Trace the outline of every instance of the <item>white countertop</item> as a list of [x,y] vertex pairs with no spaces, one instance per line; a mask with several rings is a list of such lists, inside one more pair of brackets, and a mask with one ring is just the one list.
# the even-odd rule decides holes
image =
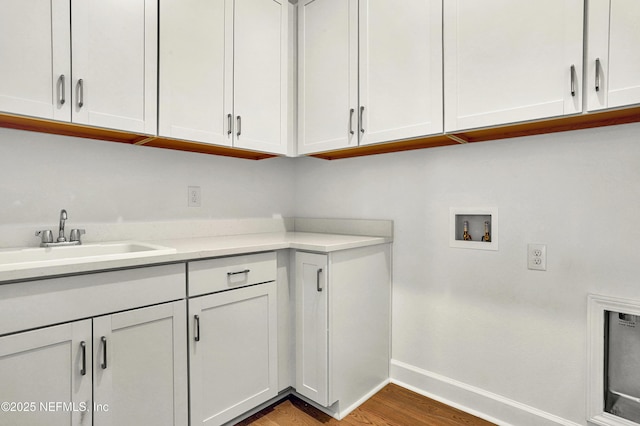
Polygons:
[[55,276],[74,274],[175,262],[181,262],[206,258],[217,257],[283,249],[295,249],[326,253],[348,249],[392,242],[392,238],[382,237],[344,235],[300,232],[276,232],[225,236],[205,237],[163,240],[142,241],[177,249],[175,253],[135,258],[101,261],[96,261],[89,258],[79,258],[77,262],[72,264],[10,270],[0,272],[0,283],[4,283]]

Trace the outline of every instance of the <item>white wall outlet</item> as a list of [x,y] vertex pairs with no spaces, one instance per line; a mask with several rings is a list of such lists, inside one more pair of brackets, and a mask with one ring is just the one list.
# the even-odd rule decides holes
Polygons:
[[198,186],[189,186],[188,189],[188,206],[191,207],[200,207],[201,205],[201,194],[200,187]]
[[542,244],[528,244],[528,254],[527,258],[528,264],[528,269],[533,270],[539,270],[546,271],[546,245]]

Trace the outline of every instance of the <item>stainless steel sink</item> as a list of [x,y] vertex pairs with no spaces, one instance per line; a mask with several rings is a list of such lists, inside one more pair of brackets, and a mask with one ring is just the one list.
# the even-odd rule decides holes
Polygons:
[[175,253],[176,249],[163,246],[133,241],[126,241],[122,242],[86,244],[73,246],[8,249],[0,250],[0,271],[34,268],[49,266],[66,265],[77,263],[82,263],[143,257]]

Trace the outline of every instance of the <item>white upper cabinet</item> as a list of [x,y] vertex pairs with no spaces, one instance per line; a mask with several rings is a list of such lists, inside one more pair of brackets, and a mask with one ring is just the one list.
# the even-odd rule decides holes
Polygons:
[[283,154],[287,153],[287,117],[288,3],[274,0],[161,0],[160,69],[160,111],[159,134],[168,137]]
[[73,62],[72,96],[73,100],[73,121],[77,123],[143,133],[157,134],[157,2],[150,0],[104,0],[98,1],[72,0]]
[[357,111],[358,107],[358,76],[357,35],[358,4],[357,0],[304,0],[298,4],[298,154],[304,154],[354,146],[358,146],[358,136],[356,132],[358,125]]
[[231,146],[233,140],[227,132],[229,128],[226,118],[227,111],[232,112],[232,78],[225,79],[225,69],[231,76],[233,53],[232,48],[226,48],[225,39],[232,37],[232,18],[227,20],[226,13],[233,14],[233,3],[225,0],[160,0],[160,54],[159,135],[164,136],[214,144]]
[[480,2],[471,0],[444,1],[444,72],[445,102],[445,132],[578,113],[582,110],[581,92],[583,41],[583,0],[559,0],[519,1],[489,0]]
[[442,92],[441,1],[411,0],[400,2],[383,0],[306,0],[299,3],[298,66],[298,115],[299,153],[304,154],[432,134],[442,132]]
[[588,4],[587,60],[586,64],[587,72],[586,91],[588,111],[640,103],[640,28],[637,23],[640,16],[640,3],[636,0],[590,0]]
[[150,0],[115,0],[97,1],[75,0],[8,0],[3,2],[0,20],[0,59],[3,65],[0,71],[0,111],[141,133],[156,134],[157,117],[157,4]]
[[359,14],[359,71],[360,145],[382,142],[438,133],[443,131],[442,79],[442,1],[414,0],[395,2],[384,0],[361,0]]
[[69,1],[59,0],[3,0],[0,16],[0,60],[2,64],[0,72],[0,111],[51,119],[69,121],[71,117],[71,99],[70,10]]
[[233,52],[234,80],[233,109],[235,117],[235,147],[246,148],[283,154],[287,154],[287,129],[286,125],[287,109],[287,60],[288,4],[286,0],[235,0],[234,19],[234,41]]

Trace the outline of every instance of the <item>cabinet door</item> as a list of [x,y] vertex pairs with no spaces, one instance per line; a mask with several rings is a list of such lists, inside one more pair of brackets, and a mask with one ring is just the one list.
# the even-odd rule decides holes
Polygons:
[[0,338],[0,402],[22,404],[22,406],[9,405],[9,410],[0,412],[0,423],[15,426],[92,426],[92,412],[91,319],[75,322],[7,336]]
[[361,0],[360,4],[359,35],[359,53],[360,139],[361,145],[414,137],[442,132],[443,125],[442,106],[442,2],[438,0],[405,0],[401,2],[390,2],[386,0]]
[[73,103],[72,120],[77,123],[143,133],[157,134],[157,0],[103,0],[99,1],[71,0],[72,10],[73,85],[72,89]]
[[577,113],[583,108],[581,100],[583,0],[559,0],[521,1],[490,0],[481,2],[470,0],[453,0],[444,2],[444,45],[445,131],[451,131]]
[[303,154],[357,146],[358,140],[358,0],[303,0],[298,6],[298,153]]
[[232,124],[231,120],[233,113],[232,92],[233,88],[232,68],[233,48],[231,41],[233,36],[233,0],[160,0],[160,54],[159,135],[169,137],[228,146],[232,145]]
[[327,288],[328,262],[326,255],[300,252],[295,253],[296,318],[296,391],[302,395],[324,406],[329,406],[328,382],[329,378],[328,335],[328,292],[331,290]]
[[3,0],[0,16],[0,87],[0,111],[66,121],[71,120],[70,97],[71,78],[70,33],[70,9],[68,1],[60,0]]
[[94,395],[97,408],[94,414],[94,426],[116,425],[147,425],[186,426],[188,421],[187,406],[187,361],[186,334],[186,303],[182,301],[169,303],[95,318],[93,338],[94,356]]
[[637,21],[640,14],[640,2],[633,0],[590,0],[588,11],[587,74],[586,90],[589,110],[596,110],[610,107],[616,107],[640,103],[640,51],[638,47],[640,43],[640,32],[638,28]]
[[288,13],[286,1],[266,0],[235,0],[233,49],[234,55],[234,131],[236,140],[234,145],[238,147],[285,154],[287,150],[286,126],[287,106],[287,19]]
[[277,307],[275,282],[262,284],[190,299],[189,304],[190,321],[189,325],[191,422],[193,426],[202,424],[219,425],[232,419],[277,395]]

